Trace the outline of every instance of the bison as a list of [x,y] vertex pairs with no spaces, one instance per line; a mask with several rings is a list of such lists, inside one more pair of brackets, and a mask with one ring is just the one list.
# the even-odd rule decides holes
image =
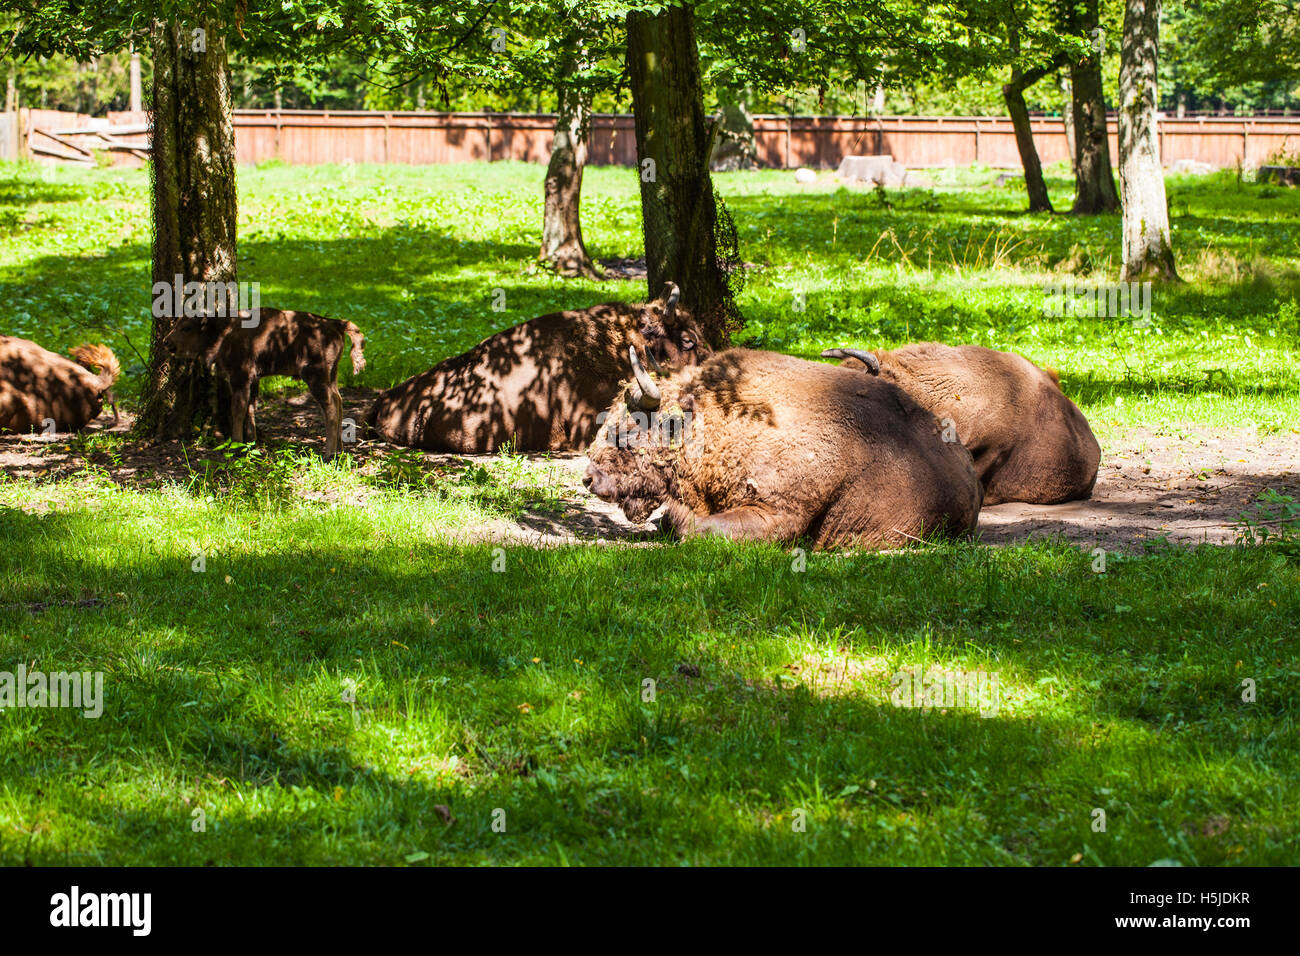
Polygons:
[[985,506],[1010,501],[1051,504],[1090,497],[1095,483],[1101,450],[1083,413],[1062,393],[1056,371],[1041,368],[1019,355],[971,345],[952,347],[937,343],[919,343],[891,351],[826,350],[822,356],[843,358],[842,366],[869,371],[900,387],[935,415],[971,451],[984,491]]
[[625,356],[628,345],[646,349],[651,358],[673,367],[693,366],[707,350],[699,327],[677,304],[680,290],[669,282],[659,300],[641,304],[608,303],[581,310],[543,315],[497,333],[461,355],[450,358],[379,395],[369,414],[368,423],[381,438],[396,444],[437,451],[461,453],[491,453],[512,441],[517,451],[580,451],[592,437],[595,419],[616,395],[625,372]]
[[326,424],[325,459],[331,459],[340,449],[342,402],[337,386],[337,368],[346,340],[350,340],[353,374],[359,374],[365,367],[363,334],[355,324],[306,312],[260,309],[255,316],[245,313],[234,316],[192,316],[179,319],[161,343],[164,351],[181,358],[197,358],[214,367],[230,381],[232,438],[236,442],[256,441],[255,412],[260,377],[282,375],[302,380],[323,410]]
[[[52,422],[55,431],[78,431],[99,415],[105,401],[113,402],[111,387],[120,374],[119,362],[112,351],[103,344],[84,344],[70,350],[75,362],[25,339],[0,336],[0,430],[27,432]],[[97,375],[84,366],[99,368]]]
[[806,538],[814,547],[851,546],[875,548],[896,546],[931,533],[968,534],[975,529],[982,495],[969,452],[956,441],[945,441],[934,417],[895,385],[854,371],[767,352],[731,349],[661,381],[652,380],[631,350],[632,382],[608,412],[590,450],[584,485],[597,496],[620,505],[630,519],[643,520],[664,502],[667,525],[681,537],[705,533],[786,543]]

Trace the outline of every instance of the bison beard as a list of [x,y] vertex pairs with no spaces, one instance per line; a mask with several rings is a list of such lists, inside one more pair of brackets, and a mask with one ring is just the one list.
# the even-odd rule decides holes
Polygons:
[[493,335],[466,353],[449,359],[379,395],[368,416],[368,424],[385,441],[428,450],[467,454],[495,452],[512,441],[516,451],[561,451],[582,449],[592,439],[598,415],[614,397],[625,374],[626,348],[634,344],[673,368],[694,365],[705,348],[700,330],[690,316],[677,308],[678,289],[670,282],[659,299],[645,304],[612,303],[540,316]]
[[893,547],[933,533],[966,534],[975,529],[982,494],[969,453],[958,443],[944,441],[934,417],[892,384],[852,371],[772,353],[733,349],[658,383],[659,402],[645,402],[643,386],[628,386],[628,406],[616,401],[590,450],[585,485],[599,497],[619,504],[630,519],[641,520],[665,502],[667,523],[682,537],[706,533],[786,543],[806,538],[814,546]]
[[1091,496],[1100,460],[1100,448],[1082,412],[1062,392],[1055,371],[1043,369],[1018,355],[975,346],[951,347],[937,343],[917,343],[892,351],[861,353],[845,349],[829,349],[822,356],[844,358],[843,367],[870,370],[865,363],[872,360],[881,379],[895,383],[942,421],[950,419],[959,440],[971,451],[984,491],[985,506],[1012,500],[1049,505]]

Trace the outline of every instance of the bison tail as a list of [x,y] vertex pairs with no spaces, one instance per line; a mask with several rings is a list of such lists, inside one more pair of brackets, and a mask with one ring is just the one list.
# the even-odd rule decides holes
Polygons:
[[353,374],[358,376],[364,369],[366,364],[363,352],[365,337],[359,328],[353,322],[345,322],[345,333],[351,341],[351,354]]
[[102,344],[83,344],[70,350],[71,357],[87,368],[98,368],[97,389],[101,394],[107,391],[120,376],[120,363],[110,348]]

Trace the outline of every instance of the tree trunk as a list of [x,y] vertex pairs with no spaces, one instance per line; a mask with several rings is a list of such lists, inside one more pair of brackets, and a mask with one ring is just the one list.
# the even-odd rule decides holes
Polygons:
[[129,109],[133,112],[140,112],[143,108],[143,102],[140,53],[132,48],[130,53],[129,76]]
[[[1031,122],[1023,91],[1041,79],[1054,69],[1064,64],[1065,59],[1063,54],[1054,58],[1050,63],[1037,66],[1024,73],[1017,64],[1012,66],[1010,82],[1001,87],[1013,127],[1024,173],[1030,212],[1054,212],[1042,174],[1041,163],[1033,138]],[[1016,22],[1014,6],[1009,9],[1007,35],[1009,48],[1014,57],[1019,58],[1021,51],[1019,30]]]
[[1068,72],[1063,70],[1057,74],[1058,88],[1062,96],[1062,116],[1064,131],[1067,142],[1067,151],[1071,172],[1075,171],[1076,157],[1075,159],[1076,142],[1073,118],[1073,97]]
[[1013,68],[1011,82],[1003,86],[1003,94],[1015,133],[1016,141],[1023,167],[1030,212],[1054,212],[1042,173],[1040,158],[1033,140],[1031,123],[1023,91],[1023,75],[1018,68]]
[[5,112],[15,112],[17,109],[17,100],[16,77],[17,70],[16,63],[11,63],[9,67],[6,87],[5,108]]
[[692,7],[670,6],[655,16],[630,11],[627,21],[629,73],[635,119],[649,297],[658,297],[666,281],[676,282],[681,290],[681,305],[693,313],[712,347],[724,347],[741,322],[719,250],[720,226],[733,238],[727,221],[720,223],[708,166],[714,132],[704,112]]
[[580,53],[566,57],[561,69],[558,87],[558,108],[551,154],[544,186],[544,219],[539,259],[550,261],[559,275],[600,279],[604,278],[591,260],[583,240],[580,217],[580,202],[583,173],[587,157],[590,116],[589,92],[574,87],[569,81],[580,65]]
[[[200,30],[174,23],[156,23],[152,35],[153,73],[151,122],[153,199],[153,281],[172,287],[178,274],[184,282],[234,282],[236,278],[236,216],[237,204],[233,130],[224,29],[210,21]],[[177,316],[167,315],[154,318],[149,366],[136,433],[157,438],[189,438],[196,427],[216,417],[219,426],[228,425],[228,403],[220,399],[221,388],[202,361],[171,360],[159,346]]]
[[719,106],[719,113],[715,120],[717,130],[710,165],[711,171],[732,171],[754,169],[757,164],[757,151],[756,134],[752,115],[747,106],[748,90],[742,87],[719,85],[716,90]]
[[1157,126],[1157,82],[1160,0],[1126,0],[1121,52],[1119,130],[1120,178],[1123,197],[1122,234],[1123,280],[1128,281],[1150,278],[1177,280],[1171,241],[1163,173],[1160,161]]
[[[1099,50],[1080,62],[1071,63],[1071,78],[1076,149],[1075,159],[1076,195],[1072,211],[1076,213],[1089,214],[1118,211],[1119,205],[1109,151],[1107,120],[1101,71],[1101,56]],[[1088,36],[1099,36],[1099,0],[1084,0],[1082,28]]]

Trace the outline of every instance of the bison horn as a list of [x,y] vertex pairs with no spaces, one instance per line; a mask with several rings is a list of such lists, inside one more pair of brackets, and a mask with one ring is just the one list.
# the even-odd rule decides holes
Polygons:
[[629,390],[629,405],[635,405],[639,410],[651,411],[658,408],[662,397],[659,388],[641,366],[635,346],[629,346],[629,354],[635,383]]
[[666,295],[665,308],[670,313],[674,311],[680,298],[680,288],[673,282],[670,281],[666,283],[665,290]]
[[873,375],[878,375],[880,371],[880,363],[876,356],[870,352],[863,350],[847,348],[833,348],[821,351],[821,357],[834,358],[852,358],[861,361]]

